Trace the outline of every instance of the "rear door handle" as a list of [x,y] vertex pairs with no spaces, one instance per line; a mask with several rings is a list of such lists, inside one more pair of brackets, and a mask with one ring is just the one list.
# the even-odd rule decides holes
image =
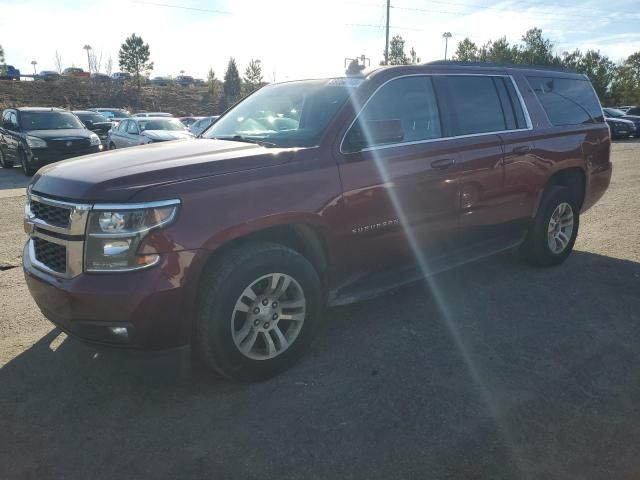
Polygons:
[[455,159],[449,158],[444,158],[446,159],[441,159],[432,161],[430,165],[431,165],[432,168],[437,169],[445,169],[450,167],[455,164]]

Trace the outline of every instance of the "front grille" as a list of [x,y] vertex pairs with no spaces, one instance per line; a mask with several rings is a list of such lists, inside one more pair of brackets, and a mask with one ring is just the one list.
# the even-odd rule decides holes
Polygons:
[[43,239],[38,237],[34,237],[33,240],[36,260],[52,270],[59,273],[63,274],[66,272],[67,258],[67,251],[66,247]]
[[48,140],[47,144],[51,150],[57,152],[61,154],[68,154],[79,153],[87,151],[90,147],[90,139],[64,139]]
[[70,224],[70,218],[71,210],[68,208],[51,205],[32,200],[30,206],[32,214],[34,214],[36,218],[40,219],[51,225],[63,228],[68,228]]

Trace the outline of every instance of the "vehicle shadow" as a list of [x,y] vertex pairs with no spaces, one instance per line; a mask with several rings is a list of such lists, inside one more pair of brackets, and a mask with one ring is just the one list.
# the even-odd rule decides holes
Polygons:
[[640,411],[637,407],[640,390],[640,263],[576,251],[562,267],[543,270],[522,265],[513,251],[466,266],[374,300],[329,310],[325,324],[309,355],[289,372],[268,381],[245,385],[227,383],[197,364],[190,378],[182,377],[174,359],[98,350],[52,332],[0,369],[0,444],[4,445],[0,465],[3,478],[260,478],[590,478],[630,478],[640,470]]
[[15,166],[12,168],[0,168],[0,194],[4,190],[25,189],[32,177],[26,177],[19,166]]

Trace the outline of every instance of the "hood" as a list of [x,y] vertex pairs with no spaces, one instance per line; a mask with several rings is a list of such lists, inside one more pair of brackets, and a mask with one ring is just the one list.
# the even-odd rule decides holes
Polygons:
[[166,141],[193,138],[193,136],[191,133],[184,131],[153,130],[146,130],[140,134],[145,136],[155,141]]
[[155,143],[137,147],[94,154],[55,163],[40,169],[31,182],[33,191],[45,195],[74,200],[110,202],[125,202],[142,189],[164,184],[270,166],[287,162],[292,156],[294,149],[267,148],[253,144],[221,140],[199,139],[198,140]]
[[626,115],[622,117],[618,117],[627,120],[629,120],[635,122],[640,122],[640,116],[632,115]]
[[633,121],[619,117],[614,117],[616,118],[608,118],[606,119],[608,122],[615,123],[617,122],[622,124],[629,125],[635,125]]
[[60,138],[64,138],[64,139],[73,137],[78,138],[89,138],[92,134],[92,132],[85,128],[79,129],[64,129],[42,130],[31,130],[25,131],[26,135],[37,137],[46,140],[51,140]]

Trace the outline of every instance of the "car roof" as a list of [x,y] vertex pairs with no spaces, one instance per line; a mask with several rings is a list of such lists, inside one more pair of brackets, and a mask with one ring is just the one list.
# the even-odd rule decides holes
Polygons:
[[43,112],[52,111],[62,112],[67,111],[61,108],[53,107],[18,107],[14,109],[21,112]]
[[71,112],[75,114],[94,114],[98,113],[96,111],[88,110],[75,110]]
[[178,120],[177,118],[171,117],[162,116],[158,117],[151,116],[145,117],[147,116],[143,117],[132,117],[127,120],[131,120],[138,121],[159,120]]

